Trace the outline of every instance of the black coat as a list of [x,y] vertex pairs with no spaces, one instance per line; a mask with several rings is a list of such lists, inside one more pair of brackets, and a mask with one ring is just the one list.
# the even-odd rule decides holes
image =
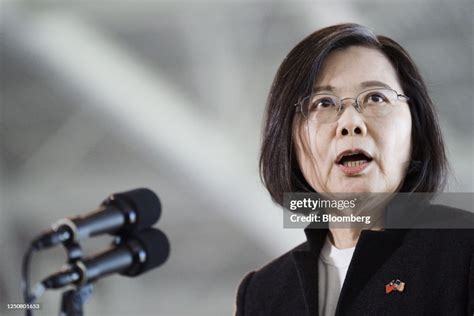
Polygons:
[[[388,229],[384,231],[362,231],[352,258],[339,298],[335,315],[474,315],[474,229],[420,229],[414,230]],[[242,280],[238,290],[236,308],[236,315],[318,315],[318,258],[328,231],[327,229],[305,229],[307,241],[258,270],[250,273]],[[395,278],[405,282],[405,288],[403,292],[396,291],[386,294],[384,286]]]

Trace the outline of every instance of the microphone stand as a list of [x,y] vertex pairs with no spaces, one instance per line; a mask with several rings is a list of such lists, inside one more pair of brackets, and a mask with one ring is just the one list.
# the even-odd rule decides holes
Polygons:
[[[87,283],[85,284],[78,285],[73,289],[69,290],[62,293],[59,316],[83,316],[83,306],[86,301],[91,297],[93,291],[93,287],[92,283]],[[83,252],[81,247],[78,243],[74,242],[63,245],[66,249],[68,257],[68,263],[72,265],[81,260]]]
[[87,284],[82,286],[78,286],[74,289],[66,291],[62,294],[60,316],[83,316],[83,305],[87,299],[91,297],[93,289],[91,282]]

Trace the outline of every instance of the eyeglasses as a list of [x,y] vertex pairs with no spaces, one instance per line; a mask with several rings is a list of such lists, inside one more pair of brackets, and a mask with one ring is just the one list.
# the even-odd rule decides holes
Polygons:
[[353,107],[360,113],[369,117],[382,117],[390,114],[395,105],[398,100],[409,101],[408,97],[390,88],[371,88],[360,93],[354,98],[348,98],[340,99],[339,97],[325,93],[315,93],[299,100],[295,105],[297,111],[300,111],[305,118],[311,121],[316,121],[320,123],[329,123],[337,121],[344,111],[344,106],[343,102],[348,99],[354,100]]

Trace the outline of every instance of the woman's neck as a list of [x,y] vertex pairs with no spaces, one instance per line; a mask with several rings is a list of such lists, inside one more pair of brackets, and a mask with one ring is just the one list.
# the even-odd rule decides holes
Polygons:
[[363,210],[356,214],[359,215],[365,215],[371,217],[371,222],[369,226],[363,228],[360,226],[355,225],[356,227],[345,228],[341,228],[329,227],[329,237],[332,244],[337,248],[341,249],[345,249],[355,247],[361,234],[362,230],[373,230],[377,231],[384,230],[384,220],[383,211],[385,208],[386,202],[372,209],[368,212],[365,208],[360,208]]
[[331,242],[335,247],[339,249],[343,249],[355,247],[359,238],[362,229],[346,228],[330,228],[329,238]]
[[[331,242],[336,248],[343,249],[355,247],[357,243],[361,233],[363,229],[359,227],[355,228],[334,228],[329,227],[329,237]],[[384,229],[382,224],[383,222],[382,218],[380,218],[368,229],[370,230],[379,231]]]

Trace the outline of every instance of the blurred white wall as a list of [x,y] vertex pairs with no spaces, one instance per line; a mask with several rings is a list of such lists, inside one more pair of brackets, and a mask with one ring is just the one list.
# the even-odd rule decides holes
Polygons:
[[[453,169],[450,191],[473,192],[473,165],[472,52],[473,42],[472,1],[361,1],[253,1],[147,1],[57,2],[35,1],[2,1],[1,6],[1,143],[0,196],[1,200],[0,244],[2,251],[0,270],[0,295],[3,303],[21,301],[19,270],[22,253],[30,239],[57,219],[91,210],[110,193],[145,186],[156,191],[163,202],[163,215],[158,225],[170,237],[172,248],[170,260],[161,268],[137,279],[114,276],[98,283],[93,297],[86,307],[86,315],[222,315],[231,313],[237,285],[246,272],[259,267],[303,240],[302,231],[283,230],[280,211],[272,203],[258,179],[258,155],[263,108],[274,74],[288,51],[304,37],[318,28],[341,22],[357,22],[373,28],[375,32],[394,38],[410,52],[421,69],[439,111]],[[37,279],[58,269],[64,261],[64,253],[58,249],[33,257],[33,280]],[[59,292],[45,293],[41,315],[56,314],[59,302]],[[110,241],[105,237],[97,243],[89,241],[85,247],[92,253]]]

